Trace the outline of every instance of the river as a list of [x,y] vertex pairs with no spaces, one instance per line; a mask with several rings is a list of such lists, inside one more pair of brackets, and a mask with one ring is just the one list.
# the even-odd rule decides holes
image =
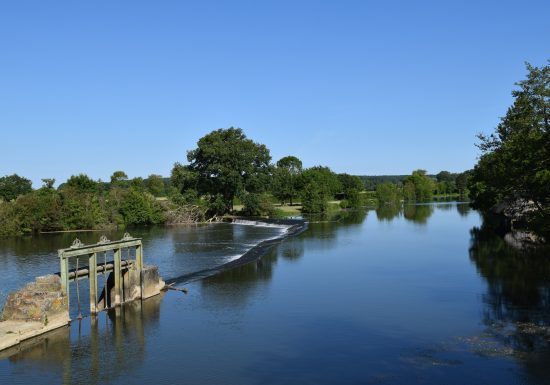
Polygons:
[[[143,237],[145,262],[159,265],[161,276],[189,289],[188,294],[170,291],[163,295],[78,321],[14,355],[0,358],[0,384],[347,384],[550,384],[550,262],[548,252],[518,253],[484,228],[480,215],[463,203],[437,203],[340,214],[327,220],[312,220],[305,232],[283,240],[256,261],[203,279],[183,282],[177,278],[234,260],[262,240],[280,236],[284,228],[220,224],[132,230],[132,236]],[[0,239],[0,265],[2,269],[0,299],[36,276],[58,270],[56,249],[69,246],[75,234],[46,234],[37,237]],[[76,234],[86,244],[98,241],[100,233]],[[106,234],[111,239],[119,239],[121,232]]]

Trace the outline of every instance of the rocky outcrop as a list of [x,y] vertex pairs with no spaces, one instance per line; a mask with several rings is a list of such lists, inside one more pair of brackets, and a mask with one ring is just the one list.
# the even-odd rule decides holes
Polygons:
[[532,231],[528,230],[528,218],[536,209],[535,204],[531,201],[521,199],[517,199],[512,201],[502,202],[493,207],[492,212],[502,218],[502,226],[505,230],[504,240],[510,245],[519,249],[523,249],[546,243],[546,240]]

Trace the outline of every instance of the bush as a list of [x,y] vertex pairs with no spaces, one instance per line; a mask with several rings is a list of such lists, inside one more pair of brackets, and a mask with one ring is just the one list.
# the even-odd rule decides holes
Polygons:
[[310,182],[304,189],[302,195],[302,212],[307,213],[323,213],[327,212],[328,208],[328,200],[325,193],[316,185]]
[[257,194],[249,193],[241,196],[241,200],[244,206],[240,213],[246,216],[262,216],[267,215],[271,216],[274,212],[272,204],[270,198],[267,194]]

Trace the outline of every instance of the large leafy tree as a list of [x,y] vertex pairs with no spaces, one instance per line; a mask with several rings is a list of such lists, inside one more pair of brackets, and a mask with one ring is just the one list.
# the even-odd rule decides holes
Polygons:
[[32,182],[28,179],[15,174],[12,175],[6,176],[0,178],[0,200],[10,201],[14,199],[20,195],[26,194],[32,191]]
[[479,135],[481,155],[478,163],[473,170],[469,184],[470,194],[475,207],[487,211],[498,205],[514,207],[525,213],[524,208],[528,206],[527,218],[535,230],[545,233],[550,233],[550,64],[539,68],[527,64],[527,78],[517,83],[518,88],[512,92],[514,101],[492,135]]
[[282,158],[277,162],[277,166],[274,171],[272,191],[275,196],[283,203],[288,201],[292,206],[293,200],[298,194],[299,182],[299,177],[302,172],[302,164],[301,160],[294,156],[287,156]]
[[243,131],[239,128],[231,127],[227,129],[219,129],[212,132],[199,139],[196,149],[189,151],[187,155],[190,170],[197,174],[197,187],[200,193],[210,195],[211,201],[216,203],[216,212],[220,214],[233,210],[233,198],[238,194],[243,194],[259,192],[265,190],[269,182],[271,168],[270,163],[271,157],[268,149],[265,145],[257,143],[247,138]]

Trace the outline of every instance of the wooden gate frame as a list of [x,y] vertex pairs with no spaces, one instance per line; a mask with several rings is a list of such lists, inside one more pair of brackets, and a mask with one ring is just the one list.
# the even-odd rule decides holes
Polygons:
[[[88,274],[82,274],[82,276],[88,275],[90,282],[90,312],[95,315],[98,311],[97,294],[97,277],[98,271],[97,258],[97,254],[103,252],[114,251],[114,283],[115,295],[114,306],[120,306],[123,298],[122,275],[122,250],[135,247],[135,264],[140,276],[140,282],[142,282],[141,272],[143,267],[143,251],[141,238],[133,238],[126,232],[121,240],[114,241],[110,241],[103,235],[98,243],[90,245],[85,245],[76,238],[71,247],[58,250],[60,264],[61,288],[67,299],[67,306],[69,309],[69,281],[76,280],[81,276],[80,271],[69,272],[69,259],[78,257],[87,256],[88,260]],[[108,274],[105,270],[102,274]]]

